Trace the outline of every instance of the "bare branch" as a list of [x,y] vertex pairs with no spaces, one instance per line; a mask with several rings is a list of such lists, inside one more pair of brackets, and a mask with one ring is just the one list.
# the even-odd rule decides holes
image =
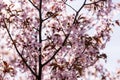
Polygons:
[[76,10],[70,5],[66,3],[68,1],[64,1],[62,0],[64,3],[65,4],[72,9],[73,9],[73,11],[77,12],[77,10]]
[[77,19],[77,17],[79,13],[85,5],[87,0],[85,0],[83,4],[80,8],[76,13],[73,23],[74,25]]
[[98,3],[102,1],[106,1],[104,0],[99,0],[91,3],[87,3],[84,5],[89,5]]
[[48,17],[44,19],[42,20],[45,21],[52,17],[54,15],[52,15]]
[[28,1],[38,10],[40,9],[36,6],[35,5],[31,0]]
[[[42,7],[42,0],[39,0],[39,17],[40,21],[39,26],[39,43],[42,43],[42,22],[43,24],[42,15],[42,11],[41,13]],[[40,46],[39,51],[39,68],[38,77],[39,75],[38,80],[41,80],[42,78],[42,64],[41,60],[42,62],[41,54],[42,56],[41,48]]]

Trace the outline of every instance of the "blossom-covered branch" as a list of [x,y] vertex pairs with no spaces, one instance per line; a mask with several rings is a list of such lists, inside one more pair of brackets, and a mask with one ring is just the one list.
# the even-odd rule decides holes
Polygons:
[[14,40],[13,39],[7,27],[5,20],[4,21],[4,26],[2,26],[6,29],[9,36],[17,52],[21,58],[23,62],[26,66],[31,72],[34,76],[39,77],[37,75],[31,68],[27,63],[26,61],[21,54],[18,49],[16,45],[16,41]]

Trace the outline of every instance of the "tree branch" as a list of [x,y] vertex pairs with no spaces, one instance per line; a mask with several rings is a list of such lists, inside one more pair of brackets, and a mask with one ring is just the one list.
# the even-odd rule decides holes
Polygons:
[[[39,3],[39,17],[40,21],[39,26],[39,43],[42,43],[42,21],[43,23],[42,16],[42,11],[41,13],[42,5],[42,0],[40,0]],[[42,60],[41,55],[42,57],[41,46],[39,49],[39,68],[38,77],[39,75],[38,80],[41,80],[42,78],[42,61],[41,63]]]
[[38,10],[40,9],[36,6],[35,5],[31,0],[28,1]]
[[54,13],[46,18],[41,21],[45,21],[54,16],[57,12]]
[[83,4],[80,8],[76,13],[73,23],[74,25],[77,19],[77,17],[79,13],[82,9],[86,3],[87,0],[85,0]]
[[49,60],[44,63],[43,63],[42,67],[49,63],[53,58],[54,60],[54,58],[56,55],[61,49],[65,44],[69,36],[70,35],[67,35],[62,44],[54,53],[54,54]]
[[21,58],[23,62],[26,66],[27,68],[28,66],[28,68],[31,72],[33,75],[37,77],[37,75],[31,68],[27,63],[26,61],[21,54],[18,49],[15,42],[12,37],[9,31],[5,22],[5,20],[3,20],[5,25],[3,26],[5,27],[10,38],[13,44],[13,45],[15,48],[18,54]]
[[77,12],[72,6],[66,3],[68,1],[64,1],[62,0],[64,3],[65,4],[72,9],[73,9],[73,11]]
[[102,1],[106,1],[104,0],[99,0],[91,3],[87,3],[84,5],[89,5],[96,4]]

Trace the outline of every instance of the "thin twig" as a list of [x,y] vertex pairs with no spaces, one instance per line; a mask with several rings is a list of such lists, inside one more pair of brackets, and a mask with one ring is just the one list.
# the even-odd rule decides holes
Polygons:
[[46,18],[42,20],[45,21],[52,17],[53,15],[49,16]]
[[99,0],[91,3],[87,3],[84,5],[89,5],[96,4],[104,0]]
[[48,19],[53,17],[57,12],[54,13],[46,18],[41,21],[44,21],[48,20]]
[[85,5],[87,0],[85,0],[83,4],[80,8],[76,13],[73,23],[74,25],[76,21],[79,13]]
[[77,12],[77,10],[76,10],[70,5],[66,3],[68,1],[64,1],[62,0],[64,3],[65,4],[72,9],[73,9],[73,11]]
[[36,6],[35,5],[31,0],[28,1],[38,10],[40,9]]

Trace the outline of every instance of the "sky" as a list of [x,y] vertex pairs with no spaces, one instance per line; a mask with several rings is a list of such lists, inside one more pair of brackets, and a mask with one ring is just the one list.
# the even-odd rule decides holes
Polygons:
[[[118,60],[120,60],[120,26],[115,25],[117,26],[113,27],[113,33],[111,34],[111,38],[110,42],[107,43],[106,47],[103,51],[107,54],[108,58],[107,59],[107,63],[105,65],[106,68],[110,70],[108,71],[115,72],[116,69],[120,69],[120,62],[118,65]],[[115,13],[114,19],[120,19],[120,13],[119,11],[116,15]],[[119,2],[120,4],[120,0],[111,0],[114,2]]]
[[117,63],[118,60],[120,60],[120,27],[116,26],[118,27],[114,27],[113,32],[111,36],[112,36],[110,42],[107,43],[106,47],[103,51],[107,54],[108,58],[107,59],[107,64],[106,62],[105,67],[109,69],[109,70],[113,72],[117,69],[120,68],[120,64]]

